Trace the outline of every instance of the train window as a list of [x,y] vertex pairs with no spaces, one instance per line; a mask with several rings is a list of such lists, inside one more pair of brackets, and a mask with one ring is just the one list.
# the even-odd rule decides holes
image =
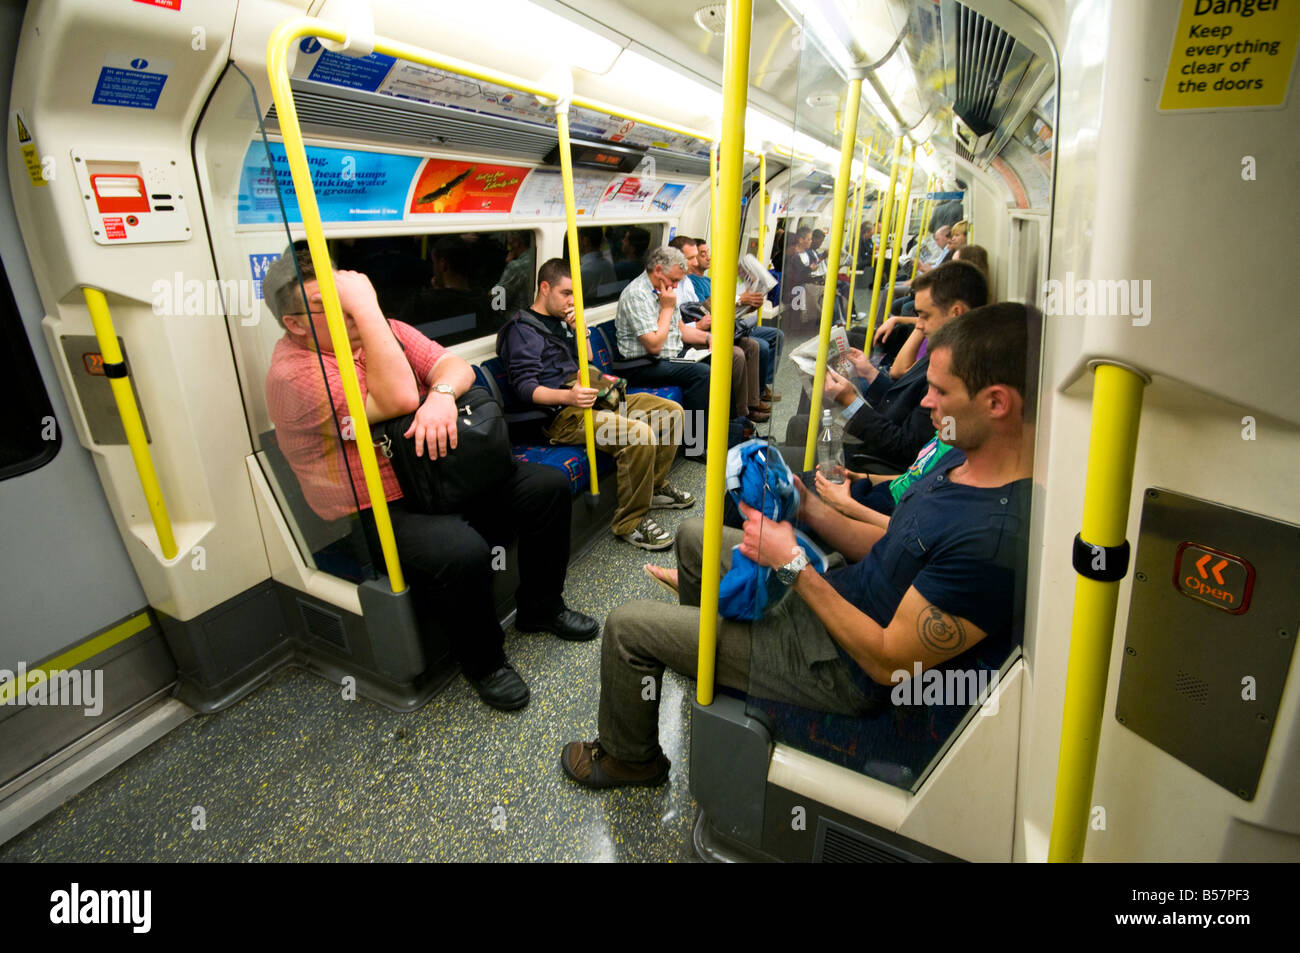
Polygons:
[[446,346],[495,334],[509,316],[532,302],[537,269],[534,232],[520,230],[447,234],[343,239],[334,242],[333,252],[338,268],[363,272],[372,280],[383,312],[418,328],[427,336]]
[[0,428],[0,481],[40,468],[54,458],[62,442],[52,407],[22,321],[6,273],[3,292],[0,296],[0,350],[9,356],[7,371],[3,376],[1,398],[6,409]]
[[[617,300],[623,288],[643,271],[646,257],[650,249],[662,244],[663,227],[662,223],[643,225],[601,226],[582,227],[578,229],[579,257],[583,299],[584,306],[589,307]],[[567,240],[563,257],[568,258]]]

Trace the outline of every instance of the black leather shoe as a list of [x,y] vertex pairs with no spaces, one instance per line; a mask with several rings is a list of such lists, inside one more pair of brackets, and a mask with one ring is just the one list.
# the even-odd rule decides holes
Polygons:
[[466,675],[467,680],[486,704],[499,710],[515,710],[525,707],[531,698],[529,688],[518,673],[508,662],[482,679],[476,679]]
[[516,618],[515,628],[526,633],[543,631],[551,633],[566,641],[589,641],[599,636],[601,631],[601,624],[596,620],[581,613],[565,608],[547,621],[539,621]]

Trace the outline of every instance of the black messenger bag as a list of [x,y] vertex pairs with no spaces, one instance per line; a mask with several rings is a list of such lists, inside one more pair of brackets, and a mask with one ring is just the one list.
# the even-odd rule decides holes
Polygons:
[[448,514],[462,511],[477,498],[492,491],[513,474],[516,468],[503,411],[487,390],[476,386],[457,399],[457,447],[444,457],[431,461],[426,454],[416,457],[414,439],[403,436],[413,423],[414,413],[375,424],[372,429],[376,450],[388,458],[408,504],[417,511],[430,514]]

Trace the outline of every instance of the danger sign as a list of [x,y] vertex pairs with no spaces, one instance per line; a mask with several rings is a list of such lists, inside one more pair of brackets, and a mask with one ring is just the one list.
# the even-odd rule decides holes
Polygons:
[[1160,102],[1160,110],[1209,110],[1281,106],[1285,101],[1300,34],[1300,4],[1290,0],[1183,0]]

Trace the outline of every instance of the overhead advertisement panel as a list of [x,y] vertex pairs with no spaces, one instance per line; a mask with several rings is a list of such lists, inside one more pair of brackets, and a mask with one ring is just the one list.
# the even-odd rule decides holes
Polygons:
[[[360,150],[309,146],[306,153],[322,221],[393,221],[402,219],[412,179],[422,160],[417,156],[395,155]],[[279,142],[268,143],[274,178],[268,172],[265,149],[261,141],[254,141],[246,152],[237,199],[237,224],[275,224],[281,222],[280,201],[276,193],[277,182],[285,205],[284,213],[288,221],[296,223],[302,220],[284,146]]]
[[435,213],[458,213],[509,212],[522,183],[530,170],[526,167],[500,165],[430,158],[426,160],[412,192],[409,211],[416,214]]

